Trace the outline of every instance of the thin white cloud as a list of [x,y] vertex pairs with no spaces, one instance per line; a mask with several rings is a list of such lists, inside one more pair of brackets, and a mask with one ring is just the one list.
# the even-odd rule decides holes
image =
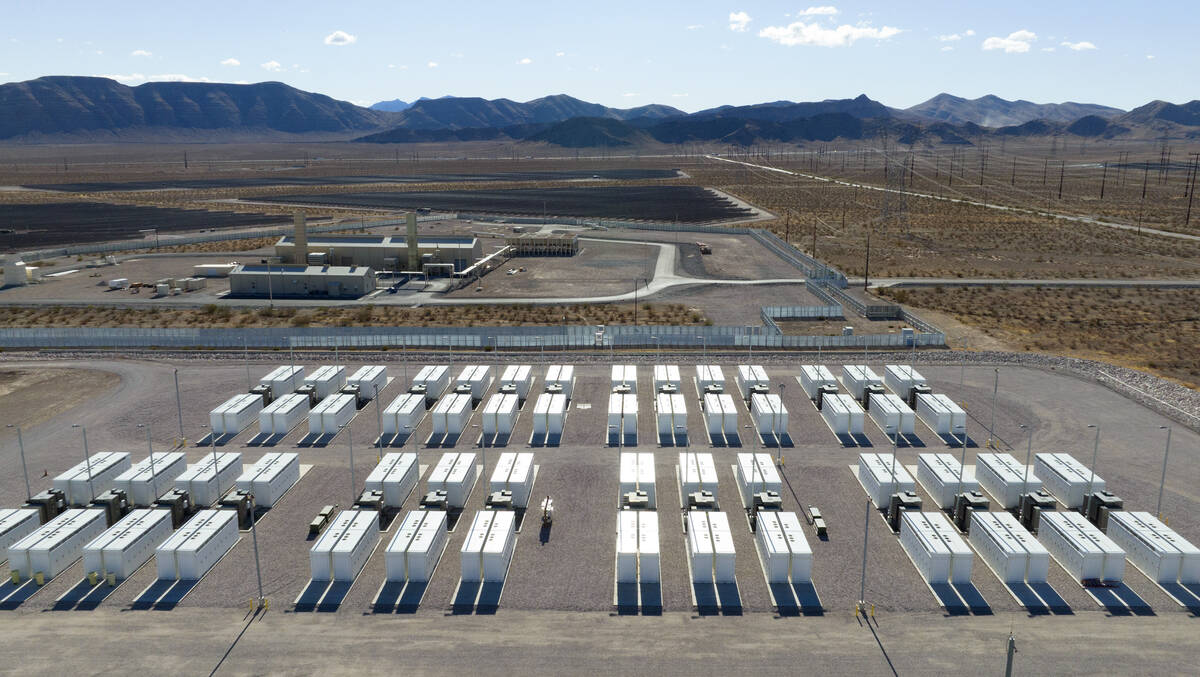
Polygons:
[[271,60],[261,64],[260,65],[262,69],[272,72],[279,72],[283,70],[282,64],[274,60]]
[[341,30],[336,30],[324,38],[324,44],[336,46],[341,46],[353,44],[357,41],[357,37]]
[[940,51],[944,52],[953,51],[955,47],[949,46],[945,46],[941,47]]
[[532,63],[533,62],[531,58],[527,57],[526,57],[517,61],[518,66],[519,65],[528,65]]
[[693,24],[685,26],[685,30],[690,30],[688,31],[697,30],[703,28],[703,24]]
[[976,32],[972,29],[968,29],[963,33],[967,36],[974,36]]
[[1060,45],[1075,51],[1095,50],[1098,49],[1096,45],[1088,41],[1082,41],[1074,43],[1064,41]]
[[1153,60],[1155,59],[1155,55],[1146,55],[1146,59],[1149,60]]
[[1041,49],[1042,52],[1055,52],[1057,48],[1053,47],[1046,47]]
[[212,80],[206,77],[194,77],[183,74],[161,74],[157,75],[150,75],[146,80],[154,82],[178,82],[203,83],[212,82]]
[[955,33],[954,34],[942,35],[937,36],[937,40],[944,42],[954,41],[958,41],[962,39],[962,35]]
[[794,15],[797,17],[810,16],[832,16],[838,14],[839,10],[833,6],[811,6],[806,9],[798,12]]
[[430,61],[426,64],[428,68],[434,68],[438,67],[438,63],[434,61]]
[[235,67],[242,65],[238,59],[232,57],[223,60],[219,63],[224,66]]
[[982,49],[986,51],[997,50],[1001,50],[1007,53],[1025,53],[1029,51],[1031,47],[1031,43],[1037,39],[1036,34],[1030,31],[1022,29],[1014,32],[1005,37],[988,37],[982,44]]
[[119,82],[123,84],[128,84],[136,82],[145,82],[146,78],[145,74],[135,73],[129,74],[103,74],[96,76],[98,77],[111,79]]
[[827,28],[815,22],[809,23],[798,21],[785,26],[769,26],[759,31],[758,36],[778,43],[785,46],[795,46],[846,47],[861,39],[885,40],[898,34],[903,31],[897,27],[884,26],[877,28],[863,24],[857,25],[843,25],[832,28]]
[[138,57],[152,57],[152,52],[142,49],[136,49],[131,52],[129,56]]
[[729,29],[736,32],[743,32],[747,30],[749,24],[752,20],[749,14],[743,11],[733,12],[729,14]]

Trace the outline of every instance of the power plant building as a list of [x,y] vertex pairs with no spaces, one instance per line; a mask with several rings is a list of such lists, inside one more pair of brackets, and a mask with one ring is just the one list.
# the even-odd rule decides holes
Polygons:
[[239,265],[230,274],[230,296],[245,298],[308,298],[312,297],[335,298],[359,298],[376,290],[376,278],[374,270],[368,266],[255,265]]
[[554,233],[530,232],[528,233],[517,233],[505,237],[505,244],[511,248],[513,256],[572,256],[578,253],[578,235],[574,233]]
[[[297,247],[294,236],[283,236],[275,245],[275,253],[283,263],[337,266],[364,266],[383,271],[425,272],[431,275],[447,275],[464,270],[482,257],[482,246],[478,239],[471,237],[422,237],[417,240],[417,262],[420,267],[415,270],[410,269],[408,237],[402,236],[316,236],[308,235],[306,246]],[[306,252],[302,258],[298,252]]]

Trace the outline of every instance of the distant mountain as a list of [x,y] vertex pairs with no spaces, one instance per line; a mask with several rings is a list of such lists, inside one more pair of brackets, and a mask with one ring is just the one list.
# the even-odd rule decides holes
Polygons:
[[368,110],[324,95],[310,93],[276,82],[242,85],[202,83],[156,82],[130,87],[107,78],[72,76],[50,76],[24,82],[0,85],[0,138],[63,135],[107,138],[162,133],[230,133],[249,132],[260,135],[327,133],[332,134],[360,133],[386,126],[394,114]]
[[570,148],[593,148],[643,145],[654,140],[646,132],[623,121],[606,118],[573,118],[565,121],[556,123],[543,130],[525,137],[526,141],[543,142]]
[[1134,109],[1117,119],[1119,123],[1127,125],[1143,125],[1158,126],[1167,123],[1189,127],[1200,126],[1200,100],[1196,100],[1180,105],[1159,100],[1155,100],[1143,106]]
[[373,110],[392,112],[401,112],[409,108],[414,104],[398,99],[387,101],[382,101],[372,104],[369,108]]
[[864,94],[852,99],[832,99],[815,102],[798,103],[787,101],[781,101],[745,106],[726,106],[700,111],[689,116],[691,118],[729,117],[780,122],[812,117],[823,114],[840,113],[850,115],[860,119],[889,118],[896,116],[897,111],[869,98]]
[[682,111],[667,106],[653,105],[630,109],[611,108],[560,94],[541,98],[522,103],[506,99],[487,100],[479,97],[448,97],[439,99],[418,101],[398,116],[395,127],[411,129],[501,127],[522,124],[559,122],[580,117],[626,120],[637,118],[660,118],[685,115]]
[[990,95],[971,100],[942,93],[920,104],[910,107],[905,112],[926,119],[958,124],[970,122],[987,127],[999,127],[1019,125],[1035,120],[1070,123],[1084,116],[1092,115],[1107,119],[1115,118],[1123,114],[1122,110],[1102,105],[1070,102],[1046,104],[1038,104],[1023,100],[1011,101]]

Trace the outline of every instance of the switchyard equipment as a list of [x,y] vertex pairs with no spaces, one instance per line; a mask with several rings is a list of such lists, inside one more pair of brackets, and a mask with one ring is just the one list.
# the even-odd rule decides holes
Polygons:
[[548,392],[557,385],[557,392],[562,394],[568,400],[573,397],[573,387],[575,379],[574,365],[550,365],[547,369],[545,379],[545,385]]
[[736,461],[736,479],[744,507],[749,508],[753,507],[755,494],[766,492],[772,492],[779,494],[782,490],[782,482],[779,474],[770,455],[766,453],[738,453]]
[[98,495],[112,488],[117,477],[131,467],[131,458],[129,453],[121,452],[102,452],[91,455],[89,459],[76,465],[53,479],[52,484],[53,489],[61,491],[67,505],[85,505]]
[[759,365],[738,365],[735,381],[740,395],[743,400],[749,400],[751,395],[755,392],[766,392],[769,387],[769,379],[765,370]]
[[660,555],[658,514],[652,511],[627,510],[619,512],[617,530],[617,560],[616,567],[618,583],[656,583],[660,581]]
[[850,395],[844,394],[833,394],[822,397],[821,415],[836,435],[858,435],[863,433],[864,427],[864,412],[856,399]]
[[520,400],[524,401],[528,397],[532,384],[532,367],[529,365],[507,365],[502,373],[500,384],[502,386],[512,386]]
[[533,435],[547,437],[551,435],[559,435],[563,433],[567,403],[567,397],[562,394],[543,393],[539,395],[534,408]]
[[341,389],[346,382],[346,367],[338,365],[326,365],[320,367],[310,374],[304,377],[304,383],[313,387],[318,400],[322,400]]
[[150,506],[164,493],[173,487],[174,480],[187,468],[186,457],[183,452],[157,452],[133,465],[114,479],[113,488],[124,492],[130,503],[137,506]]
[[608,427],[610,432],[614,431],[624,439],[631,439],[636,440],[637,432],[638,402],[636,394],[626,393],[612,393],[609,398]]
[[242,472],[242,457],[240,453],[232,452],[223,452],[215,455],[210,453],[203,456],[199,462],[189,465],[186,470],[177,477],[173,488],[188,492],[194,506],[212,506],[231,489]]
[[299,454],[287,452],[266,453],[239,476],[235,482],[237,489],[252,494],[256,506],[269,507],[275,505],[289,489],[300,480]]
[[503,582],[510,564],[516,540],[515,527],[515,513],[511,511],[503,511],[481,510],[476,513],[461,550],[461,577],[463,582]]
[[672,440],[672,444],[678,444],[686,440],[687,412],[686,399],[681,393],[657,393],[655,401],[657,428],[660,440],[666,437]]
[[707,432],[711,436],[720,436],[738,435],[738,412],[735,401],[731,395],[726,393],[706,393],[703,401]]
[[1042,515],[1037,537],[1059,564],[1079,582],[1098,581],[1104,583],[1121,583],[1125,566],[1125,552],[1082,515],[1072,512],[1051,512]]
[[735,550],[732,535],[727,516],[724,512],[708,511],[688,511],[687,516],[688,553],[692,570],[693,582],[726,584],[735,582]]
[[656,509],[656,491],[654,453],[621,452],[619,463],[619,491],[621,496],[625,497],[634,492],[644,492],[646,496],[646,507],[651,510]]
[[512,506],[519,509],[523,509],[528,507],[534,480],[535,471],[534,464],[534,454],[527,452],[518,453],[506,452],[501,454],[490,480],[489,485],[489,492],[511,491]]
[[89,574],[94,573],[107,580],[110,573],[116,581],[128,578],[154,555],[155,549],[171,535],[173,529],[170,511],[155,509],[138,509],[131,512],[116,524],[85,545],[82,550],[84,571]]
[[447,527],[448,517],[444,510],[416,510],[410,512],[404,517],[399,529],[385,550],[386,580],[392,582],[410,581],[428,583],[439,561],[448,539]]
[[39,584],[58,575],[80,558],[83,546],[104,532],[107,527],[105,511],[93,508],[82,509],[74,508],[67,510],[14,543],[8,547],[8,565],[13,574],[13,582],[26,580],[39,574],[43,577]]
[[447,396],[438,401],[431,412],[432,420],[432,431],[434,435],[460,435],[464,431],[466,424],[472,413],[472,400],[471,395],[465,393],[461,394],[456,393]]
[[35,509],[39,512],[40,523],[44,524],[65,510],[68,505],[63,491],[51,488],[31,497],[27,503],[22,507]]
[[472,401],[478,401],[482,399],[483,395],[490,386],[493,380],[490,366],[482,365],[466,365],[460,372],[456,380],[456,386],[469,386]]
[[20,508],[18,509],[0,509],[0,556],[7,558],[7,551],[10,545],[22,539],[34,531],[41,525],[40,512],[35,508]]
[[259,384],[270,388],[273,397],[277,399],[286,393],[292,393],[304,383],[304,366],[284,365],[276,368],[260,379]]
[[873,386],[883,387],[883,381],[875,372],[866,365],[844,365],[842,372],[842,383],[854,398],[866,404],[868,389]]
[[877,507],[882,509],[889,508],[892,494],[915,491],[915,484],[911,476],[892,454],[867,452],[859,454],[858,467],[858,478]]
[[764,511],[759,513],[755,533],[762,555],[768,583],[811,583],[812,551],[803,532],[802,526],[795,512]]
[[301,422],[309,413],[310,398],[300,393],[289,392],[262,409],[259,413],[260,432],[269,435],[285,435]]
[[682,494],[685,498],[692,493],[704,490],[710,491],[715,495],[718,488],[718,475],[712,453],[702,452],[696,453],[686,452],[679,454],[679,464],[678,468]]
[[346,510],[340,512],[310,550],[311,579],[315,581],[353,581],[362,569],[380,540],[379,513],[373,510]]
[[337,393],[324,399],[309,412],[309,434],[336,436],[341,426],[350,423],[357,411],[357,399],[355,395],[343,393]]
[[450,374],[448,366],[436,365],[429,365],[421,368],[408,391],[425,395],[427,408],[443,394],[450,384]]
[[418,455],[410,452],[398,453],[385,453],[380,461],[366,478],[365,487],[367,491],[382,491],[385,506],[398,509],[416,486],[419,475]]
[[1082,507],[1089,490],[1093,492],[1104,491],[1106,487],[1105,481],[1069,454],[1065,453],[1036,453],[1034,457],[1034,472],[1041,482],[1044,489],[1054,496],[1069,509],[1077,509]]
[[664,388],[670,388],[666,392],[678,392],[682,384],[678,365],[655,365],[653,371],[653,385],[655,393],[664,392]]
[[971,527],[969,531],[969,542],[1004,583],[1027,582],[1033,584],[1046,582],[1049,565],[1049,553],[1009,512],[974,512],[971,517]]
[[485,437],[495,437],[499,435],[510,435],[517,417],[519,402],[518,396],[514,394],[497,393],[491,396],[485,405],[482,414],[482,432]]
[[413,393],[402,393],[384,408],[382,416],[382,430],[384,435],[395,436],[407,430],[410,434],[416,427],[425,410],[425,395]]
[[803,389],[808,397],[815,402],[818,398],[818,393],[822,387],[831,387],[836,391],[838,384],[832,372],[823,365],[801,365],[800,381]]
[[954,506],[955,496],[960,493],[978,492],[979,484],[975,479],[973,472],[966,472],[955,457],[948,453],[918,453],[917,479],[930,495],[937,507],[944,510]]
[[1009,454],[983,452],[976,455],[976,478],[980,486],[993,496],[1005,510],[1017,507],[1022,493],[1034,492],[1042,490],[1042,482],[1033,471]]
[[925,378],[911,366],[905,365],[885,365],[884,372],[884,383],[890,390],[906,402],[912,402],[914,388],[927,386]]
[[887,433],[891,434],[912,435],[915,431],[915,419],[914,412],[899,396],[892,394],[870,394],[868,402],[867,412],[880,428]]
[[249,393],[244,393],[232,397],[210,412],[210,428],[213,435],[235,435],[252,423],[264,406],[263,396]]
[[919,394],[916,399],[916,414],[924,423],[938,435],[960,438],[966,434],[966,412],[950,398],[943,394]]
[[356,370],[347,380],[346,385],[357,386],[362,399],[373,399],[377,392],[382,392],[386,387],[388,378],[386,366],[378,365],[365,365]]
[[615,389],[623,386],[628,388],[628,393],[637,394],[637,380],[636,367],[633,365],[613,365],[611,369],[611,387]]
[[1107,535],[1117,545],[1124,550],[1129,560],[1151,579],[1158,583],[1191,585],[1200,584],[1200,549],[1168,527],[1148,512],[1135,512],[1115,511],[1109,514]]
[[788,423],[788,412],[779,395],[775,394],[754,394],[751,398],[751,411],[756,427],[761,434],[766,435],[780,436],[787,433]]
[[901,514],[900,541],[926,582],[932,584],[944,583],[961,584],[969,583],[973,562],[973,552],[962,539],[943,513],[907,511]]
[[475,464],[475,453],[445,452],[433,469],[427,481],[427,493],[439,490],[446,491],[448,505],[455,508],[463,508],[475,482],[477,470]]
[[723,393],[726,389],[726,381],[722,368],[717,365],[698,365],[696,369],[697,386],[701,393]]

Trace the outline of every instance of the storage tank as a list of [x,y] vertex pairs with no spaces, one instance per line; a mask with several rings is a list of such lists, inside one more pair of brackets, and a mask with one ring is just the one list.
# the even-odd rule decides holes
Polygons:
[[137,509],[130,512],[113,526],[85,545],[82,550],[84,573],[96,572],[105,579],[111,573],[118,581],[127,579],[155,554],[155,549],[172,534],[172,517],[170,511],[159,509]]
[[304,383],[304,366],[284,365],[274,369],[260,379],[259,384],[271,387],[273,396],[277,399],[286,393],[292,393]]
[[216,453],[215,463],[213,453],[206,453],[196,464],[191,464],[175,479],[174,488],[188,492],[193,505],[201,507],[214,505],[235,485],[236,479],[242,474],[242,458],[240,453],[232,452]]
[[377,392],[381,392],[387,387],[387,367],[380,365],[365,365],[356,370],[347,380],[347,385],[358,386],[359,391],[364,399],[374,398]]
[[1168,527],[1148,512],[1136,512],[1114,511],[1109,514],[1107,536],[1119,547],[1125,551],[1127,558],[1152,580],[1161,584],[1173,584],[1194,585],[1200,583],[1200,549]]
[[686,400],[682,394],[676,393],[671,394],[659,392],[656,396],[656,412],[657,428],[659,436],[670,436],[673,440],[680,436],[686,436],[687,416]]
[[859,454],[858,469],[858,477],[877,508],[887,509],[890,504],[890,497],[896,493],[916,491],[914,481],[901,463],[890,454],[868,452]]
[[945,394],[919,394],[916,399],[916,415],[938,435],[947,435],[959,438],[966,434],[966,412]]
[[567,400],[565,395],[544,393],[536,400],[534,410],[533,433],[536,436],[561,435],[564,428]]
[[431,411],[432,425],[432,431],[434,435],[461,435],[472,413],[472,399],[470,395],[465,394],[452,394],[440,399]]
[[696,367],[696,380],[699,391],[702,393],[715,386],[720,388],[722,392],[727,391],[727,384],[721,367],[717,365],[700,365]]
[[669,387],[678,392],[682,386],[679,368],[677,365],[655,365],[653,372],[653,382],[655,393],[662,391],[664,387]]
[[613,365],[611,369],[611,388],[616,388],[621,386],[625,386],[629,388],[629,393],[637,394],[637,384],[636,367],[633,365]]
[[718,436],[739,435],[736,405],[731,395],[726,393],[716,394],[710,393],[704,395],[704,409],[707,433],[711,436]]
[[517,415],[519,402],[517,394],[507,394],[497,393],[490,396],[484,407],[482,414],[482,429],[483,435],[490,438],[500,435],[507,435],[511,434]]
[[334,393],[338,392],[346,383],[346,370],[344,366],[336,365],[326,365],[320,367],[310,374],[304,377],[304,384],[313,386],[318,399],[323,399]]
[[637,491],[644,491],[647,495],[648,502],[647,507],[652,510],[656,508],[656,491],[654,453],[621,452],[619,463],[619,492],[621,496]]
[[917,478],[939,508],[946,509],[953,507],[956,493],[973,492],[980,490],[972,469],[963,469],[958,460],[950,453],[918,453]]
[[423,395],[411,393],[405,393],[396,397],[384,410],[382,416],[383,434],[388,435],[395,435],[403,433],[411,434],[417,426],[425,411],[425,399]]
[[501,386],[509,385],[514,388],[519,399],[523,401],[527,399],[532,385],[532,369],[530,365],[507,365],[504,370],[501,377]]
[[548,389],[556,385],[563,396],[568,400],[573,397],[573,387],[575,380],[574,366],[570,365],[552,365],[547,368],[545,380],[545,384]]
[[1089,487],[1092,492],[1105,491],[1106,482],[1099,476],[1094,474],[1085,466],[1068,453],[1039,453],[1034,455],[1034,474],[1041,480],[1043,488],[1070,509],[1077,509],[1083,506]]
[[821,415],[836,435],[855,435],[863,433],[864,412],[858,402],[852,396],[845,394],[836,394],[823,397],[821,411]]
[[757,428],[761,434],[777,436],[787,434],[788,420],[788,412],[779,395],[773,394],[754,394],[751,398],[751,411]]
[[252,423],[263,408],[263,396],[254,394],[244,393],[230,398],[210,412],[210,429],[214,435],[219,436],[238,433]]
[[153,454],[153,464],[149,456],[135,464],[115,478],[112,488],[124,491],[130,504],[137,506],[150,506],[163,494],[171,489],[175,480],[186,468],[186,455],[182,452],[159,452]]
[[116,478],[131,467],[130,453],[121,452],[101,452],[90,455],[89,459],[76,465],[53,479],[52,483],[53,489],[63,492],[67,505],[87,505],[96,496],[112,488]]
[[975,475],[979,485],[995,498],[1002,508],[1009,509],[1017,507],[1023,488],[1025,492],[1034,492],[1042,490],[1042,482],[1030,468],[1027,472],[1026,467],[1010,454],[981,452],[976,457]]
[[875,372],[865,365],[843,365],[842,382],[849,393],[857,400],[865,402],[867,388],[871,386],[883,386],[883,381]]
[[972,512],[968,541],[1004,583],[1028,582],[1032,584],[1045,583],[1049,567],[1049,553],[1030,533],[1023,528],[1014,516],[1007,512]]
[[515,513],[507,510],[496,511],[482,510],[476,513],[461,550],[461,577],[463,582],[504,582],[515,544]]
[[384,454],[380,461],[366,478],[365,490],[382,492],[385,506],[392,508],[400,508],[417,484],[419,473],[418,456],[414,453],[393,453]]
[[800,381],[803,389],[809,398],[815,401],[819,390],[823,386],[829,386],[836,389],[838,384],[834,376],[830,370],[823,365],[801,365]]
[[899,396],[892,394],[872,394],[869,398],[869,405],[867,412],[885,434],[890,436],[895,434],[906,435],[912,435],[915,431],[915,417],[913,411]]
[[259,413],[260,432],[270,435],[285,435],[301,422],[309,413],[309,398],[303,394],[289,392],[262,409]]
[[812,552],[805,536],[799,520],[794,512],[760,511],[757,515],[757,525],[755,531],[755,537],[763,557],[763,563],[769,583],[811,583]]
[[445,452],[431,472],[427,481],[427,492],[442,490],[446,491],[448,504],[452,507],[461,508],[465,506],[466,501],[472,490],[475,482],[477,470],[475,463],[475,453]]
[[274,452],[265,454],[239,476],[235,482],[237,489],[253,494],[255,505],[265,507],[273,507],[287,491],[300,480],[299,454],[287,452]]
[[309,412],[309,434],[324,435],[336,435],[341,426],[348,424],[357,412],[355,395],[342,393],[338,393],[325,398]]
[[8,547],[27,536],[40,526],[40,510],[33,508],[22,508],[18,509],[0,509],[0,556],[7,558]]
[[371,510],[345,510],[340,512],[310,550],[311,577],[313,581],[334,581],[351,582],[357,577],[380,540],[379,512]]
[[472,400],[476,401],[481,400],[483,395],[490,386],[492,382],[491,367],[483,365],[468,365],[463,367],[456,380],[456,385],[466,385],[470,387]]
[[23,582],[33,577],[35,573],[41,573],[47,581],[60,574],[80,558],[83,546],[105,531],[107,524],[105,511],[97,508],[77,509],[72,508],[65,511],[8,547],[8,566]]
[[754,506],[753,497],[755,493],[768,492],[782,493],[782,484],[780,476],[770,455],[766,453],[738,453],[736,459],[736,476],[740,495],[744,507],[750,508]]
[[489,488],[490,493],[507,490],[512,492],[512,504],[514,508],[527,508],[534,481],[534,454],[527,452],[518,453],[504,452],[500,457],[490,479]]
[[447,512],[439,510],[415,510],[406,514],[397,532],[385,550],[386,580],[390,582],[412,581],[422,583],[428,583],[447,543]]
[[1108,583],[1121,583],[1125,567],[1125,552],[1083,516],[1074,512],[1048,512],[1041,514],[1037,538],[1063,568],[1077,581],[1099,580]]
[[681,485],[681,493],[685,501],[688,495],[697,491],[706,490],[716,494],[718,485],[718,478],[712,453],[702,452],[686,452],[679,454],[678,468]]
[[736,382],[740,395],[743,400],[748,400],[751,394],[751,390],[756,386],[764,388],[769,388],[769,379],[765,370],[759,365],[739,365],[737,369]]

